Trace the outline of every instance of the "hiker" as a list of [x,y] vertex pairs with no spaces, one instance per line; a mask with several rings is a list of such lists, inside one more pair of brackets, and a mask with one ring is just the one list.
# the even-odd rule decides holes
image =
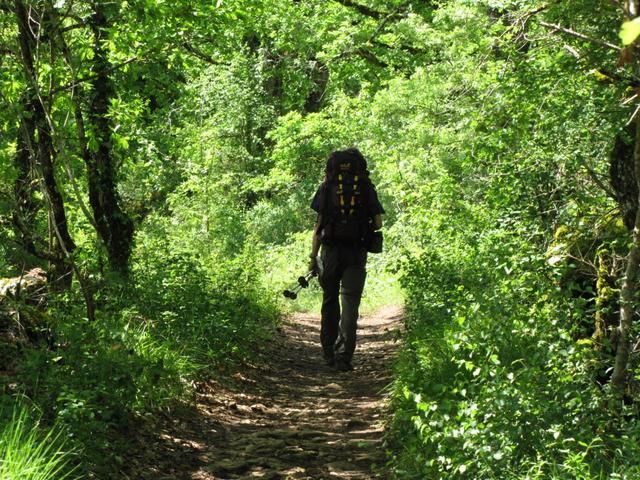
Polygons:
[[[323,290],[323,299],[321,311],[321,343],[326,364],[340,371],[349,371],[353,369],[351,362],[356,344],[356,335],[359,306],[366,276],[367,246],[376,235],[381,241],[381,234],[377,232],[382,226],[381,214],[385,212],[378,199],[376,191],[370,180],[365,158],[355,147],[340,151],[334,151],[328,158],[325,171],[325,178],[314,196],[311,207],[318,215],[313,234],[309,270],[320,273],[319,280]],[[317,257],[321,244],[322,250],[319,266]]]

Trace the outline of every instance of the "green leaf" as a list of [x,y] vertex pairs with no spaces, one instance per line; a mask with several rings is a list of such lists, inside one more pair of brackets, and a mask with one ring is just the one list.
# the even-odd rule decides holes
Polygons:
[[640,34],[640,17],[639,17],[631,21],[624,22],[621,29],[619,35],[624,45],[628,45],[634,42]]

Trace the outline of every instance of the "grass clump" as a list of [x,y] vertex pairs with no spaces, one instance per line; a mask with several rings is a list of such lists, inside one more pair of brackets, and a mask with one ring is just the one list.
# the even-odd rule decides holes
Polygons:
[[14,407],[11,415],[4,424],[0,426],[0,480],[62,480],[75,478],[71,452],[67,451],[61,437],[61,431],[55,428],[45,429],[38,428],[37,422],[32,422],[28,410],[20,405]]

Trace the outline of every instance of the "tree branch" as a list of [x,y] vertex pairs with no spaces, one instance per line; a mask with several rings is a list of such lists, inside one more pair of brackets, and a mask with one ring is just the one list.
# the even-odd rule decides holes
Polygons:
[[33,234],[26,225],[21,215],[16,213],[13,217],[13,225],[19,233],[21,238],[14,240],[15,244],[19,246],[32,255],[44,260],[52,262],[56,262],[60,260],[60,258],[53,254],[47,252],[47,246],[45,242],[33,235]]
[[[410,1],[405,1],[390,13],[375,12],[380,16],[374,17],[380,19],[380,21],[374,32],[370,35],[367,43],[390,49],[397,48],[376,39],[376,38],[385,28],[390,21],[394,19],[402,16],[401,12],[410,4]],[[354,53],[376,66],[383,68],[389,67],[388,63],[382,60],[364,46],[361,46],[349,52],[345,52],[345,56]],[[409,46],[400,45],[396,47],[414,54],[421,52]],[[344,5],[344,0],[335,0]],[[345,1],[351,4],[350,0]]]
[[[78,94],[82,92],[82,87],[74,82],[71,88],[71,100],[74,106],[74,112],[78,134],[78,139],[81,151],[81,156],[87,163],[88,153],[84,123]],[[95,219],[85,204],[76,181],[70,164],[64,152],[66,151],[61,141],[60,143],[58,155],[62,159],[64,166],[73,188],[78,202],[85,216],[97,232],[97,227]],[[58,39],[64,60],[74,79],[76,78],[76,73],[73,67],[71,57],[72,57],[70,49],[61,31],[58,32]]]
[[614,80],[625,86],[637,88],[640,87],[640,79],[636,77],[632,78],[625,77],[618,74],[614,72],[601,68],[597,68],[597,72],[604,77],[608,77],[609,79]]
[[80,22],[82,23],[78,23],[67,26],[59,29],[59,31],[63,33],[64,32],[70,31],[74,29],[85,27],[87,26],[86,22]]
[[85,82],[94,80],[100,76],[114,71],[119,69],[139,59],[137,56],[129,59],[121,63],[115,64],[103,71],[81,78],[60,86],[52,90],[50,94],[55,94],[64,91],[72,89],[76,86],[80,84]]
[[620,51],[623,49],[618,46],[603,40],[591,37],[581,33],[561,26],[556,24],[549,23],[544,21],[540,21],[539,24],[547,28],[551,29],[555,31],[559,31],[566,34],[580,39],[597,45],[611,49],[616,51]]
[[388,49],[399,49],[407,52],[414,55],[418,55],[427,53],[427,50],[422,49],[403,44],[397,45],[390,45],[379,40],[372,40],[371,44]]
[[547,9],[549,5],[543,4],[538,7],[533,9],[526,12],[520,17],[515,20],[500,36],[504,36],[508,32],[512,31],[515,27],[519,25],[521,29],[525,28],[531,18]]
[[381,60],[371,52],[363,48],[357,48],[354,53],[355,53],[372,64],[382,68],[387,68],[389,65],[385,62]]
[[590,178],[607,196],[615,201],[617,197],[613,191],[609,188],[606,185],[599,177],[598,175],[585,161],[580,162],[587,172]]
[[405,2],[397,8],[392,12],[385,16],[379,23],[375,31],[371,34],[370,39],[374,38],[382,31],[383,31],[388,23],[395,18],[398,17],[400,11],[405,8],[408,2]]
[[351,0],[332,0],[348,8],[353,9],[357,11],[362,15],[377,19],[381,19],[387,15],[387,13],[374,10],[364,5],[362,5]]
[[181,43],[181,45],[184,49],[192,54],[196,57],[205,62],[212,65],[226,65],[225,63],[217,61],[212,57],[198,48],[194,46],[188,42]]

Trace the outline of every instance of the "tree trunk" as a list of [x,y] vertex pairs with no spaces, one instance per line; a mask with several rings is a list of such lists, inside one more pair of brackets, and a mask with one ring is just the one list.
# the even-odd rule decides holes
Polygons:
[[63,199],[56,182],[52,154],[53,150],[51,135],[42,99],[38,97],[37,73],[34,67],[34,58],[37,39],[35,32],[40,28],[37,24],[30,22],[30,11],[21,0],[15,0],[14,4],[18,30],[18,41],[28,87],[26,104],[31,120],[23,121],[22,138],[22,146],[28,149],[31,160],[31,165],[40,176],[41,186],[48,208],[50,217],[56,232],[57,244],[54,264],[51,272],[53,284],[60,288],[68,288],[71,284],[71,276],[72,268],[66,260],[65,252],[71,253],[76,247],[69,233]]
[[93,126],[93,134],[98,143],[94,153],[83,147],[83,156],[87,166],[90,203],[92,207],[98,233],[106,247],[110,266],[112,270],[126,276],[128,272],[128,266],[132,245],[134,228],[131,219],[121,208],[116,186],[110,139],[111,133],[109,118],[109,104],[114,95],[112,83],[108,73],[111,67],[103,43],[109,23],[102,4],[98,2],[94,7],[94,13],[91,20],[91,26],[94,37],[94,68],[96,76],[92,83],[92,97],[89,103],[89,119]]
[[32,121],[27,118],[21,118],[16,140],[16,152],[14,160],[17,176],[14,184],[15,210],[12,217],[12,222],[17,236],[24,250],[33,255],[37,255],[35,241],[36,219],[40,206],[33,195],[35,191],[31,156],[28,139],[34,137],[35,128]]
[[[621,391],[626,385],[628,361],[629,363],[630,345],[629,333],[633,320],[637,285],[636,281],[640,264],[640,209],[637,208],[632,236],[632,245],[628,255],[626,268],[620,295],[620,322],[616,332],[616,354],[613,374],[611,380],[613,385]],[[636,130],[633,160],[636,182],[640,177],[640,121],[636,121]]]
[[329,70],[323,62],[316,60],[316,66],[312,74],[313,87],[307,98],[304,106],[304,110],[306,113],[317,112],[321,110],[323,98],[329,81]]

